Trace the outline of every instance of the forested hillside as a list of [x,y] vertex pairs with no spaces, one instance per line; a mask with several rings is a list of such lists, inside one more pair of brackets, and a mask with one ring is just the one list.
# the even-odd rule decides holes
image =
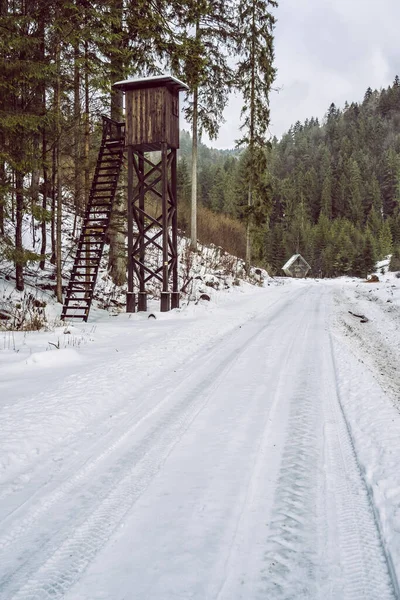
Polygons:
[[[374,261],[394,251],[397,255],[400,242],[400,82],[396,75],[393,85],[379,92],[368,89],[362,102],[347,105],[341,110],[332,103],[322,124],[315,118],[294,124],[280,140],[274,139],[269,151],[264,193],[259,198],[253,209],[253,257],[278,272],[286,260],[295,252],[301,252],[312,266],[314,275],[333,276],[343,274],[364,275],[373,268]],[[246,153],[212,150],[202,147],[200,154],[200,166],[201,198],[204,205],[216,211],[242,218],[246,213],[246,191],[242,176],[246,161]],[[188,175],[186,144],[183,142],[180,168],[181,182],[185,181]]]
[[[400,236],[400,84],[398,76],[390,87],[380,91],[367,90],[363,99],[339,109],[332,103],[321,123],[315,118],[294,124],[282,138],[268,143],[269,108],[268,95],[275,75],[273,44],[274,16],[267,10],[276,6],[275,0],[243,0],[239,3],[210,0],[193,8],[190,2],[159,0],[156,7],[143,1],[131,3],[118,0],[94,3],[34,0],[0,3],[0,258],[15,265],[15,286],[21,291],[24,286],[24,270],[29,263],[51,271],[55,279],[58,300],[62,301],[61,226],[66,205],[76,216],[73,234],[78,233],[79,219],[86,207],[101,134],[101,112],[117,120],[123,118],[122,94],[112,89],[112,82],[127,77],[159,73],[161,68],[183,78],[190,86],[190,93],[181,101],[192,132],[182,132],[178,176],[179,226],[194,241],[212,242],[245,259],[280,274],[282,264],[297,250],[305,256],[317,276],[366,275],[376,260],[392,252],[399,256]],[[118,286],[126,280],[126,182],[123,177],[108,235],[110,275]],[[196,141],[203,131],[215,140],[230,90],[239,91],[244,99],[238,149],[215,151]],[[194,217],[198,197],[198,228]],[[199,155],[194,171],[192,157]]]
[[[241,142],[249,151],[251,166],[267,143],[269,118],[269,91],[275,76],[273,42],[275,19],[270,10],[277,6],[276,0],[206,0],[194,3],[188,0],[134,0],[109,0],[98,2],[79,0],[0,0],[0,263],[14,264],[15,286],[21,292],[24,288],[24,276],[27,265],[49,270],[56,281],[57,299],[62,302],[63,285],[61,224],[66,207],[75,214],[73,238],[79,230],[79,220],[88,206],[91,183],[100,142],[102,113],[116,121],[124,120],[123,93],[111,84],[124,79],[171,73],[189,85],[189,92],[181,98],[185,117],[191,126],[193,170],[190,174],[191,200],[191,245],[195,250],[197,241],[196,218],[196,156],[197,136],[206,131],[211,139],[216,139],[230,91],[238,90],[246,101],[242,114]],[[110,275],[117,286],[126,282],[126,181],[121,177],[120,190],[114,202],[110,226],[107,231]],[[236,239],[246,245],[247,223],[232,222],[226,216],[222,235],[209,213],[204,218],[215,227],[207,240],[222,244]],[[248,203],[256,193],[258,169],[250,168],[246,175]],[[223,209],[216,195],[212,207]],[[186,217],[184,209],[180,218],[184,226]],[[237,254],[245,253],[237,246]]]

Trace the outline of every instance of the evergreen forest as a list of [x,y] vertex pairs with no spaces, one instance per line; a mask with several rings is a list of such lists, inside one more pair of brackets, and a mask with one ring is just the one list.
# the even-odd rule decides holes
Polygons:
[[[80,218],[86,209],[101,136],[102,113],[116,121],[123,120],[123,93],[111,86],[119,80],[170,73],[186,83],[190,91],[183,100],[186,120],[191,124],[191,203],[192,207],[191,234],[192,248],[196,250],[197,234],[196,230],[197,178],[196,152],[197,138],[205,131],[211,139],[216,139],[230,91],[239,90],[244,99],[242,114],[241,145],[248,149],[251,164],[255,165],[267,144],[269,116],[269,92],[276,73],[273,64],[273,33],[275,19],[271,11],[278,4],[272,0],[99,0],[0,0],[0,258],[14,264],[15,289],[23,291],[25,267],[35,263],[41,270],[53,269],[58,301],[62,302],[62,222],[66,209],[75,215],[72,237],[76,236]],[[121,192],[116,199],[108,233],[110,277],[117,286],[126,282],[126,195],[121,182]],[[248,199],[259,184],[255,175],[261,170],[253,168],[247,174]],[[250,223],[247,219],[247,236],[249,241]],[[238,232],[243,227],[236,221]]]
[[[303,123],[297,122],[278,140],[274,138],[267,152],[267,167],[263,174],[264,188],[253,208],[252,219],[253,260],[265,266],[273,273],[282,274],[281,267],[292,254],[300,252],[310,264],[315,276],[332,277],[346,274],[365,277],[373,269],[376,261],[393,252],[393,265],[398,264],[400,244],[400,81],[396,75],[392,85],[379,91],[368,88],[361,102],[346,103],[342,110],[331,103],[322,122],[312,117]],[[247,160],[245,151],[227,150],[220,151],[201,146],[199,154],[199,172],[200,202],[209,210],[241,220],[247,215],[246,188],[243,183]],[[187,132],[182,132],[180,171],[181,198],[188,200],[190,146]]]
[[[193,242],[213,243],[259,266],[264,266],[273,274],[282,274],[281,267],[294,252],[300,252],[312,266],[313,275],[330,277],[345,274],[364,276],[373,269],[375,261],[391,253],[398,258],[400,245],[400,83],[397,75],[392,85],[379,91],[368,88],[363,99],[340,108],[332,104],[321,122],[315,117],[294,124],[282,138],[269,140],[269,97],[275,77],[273,40],[275,0],[170,0],[102,0],[96,3],[85,0],[0,0],[0,259],[13,263],[16,289],[24,290],[24,272],[31,263],[43,270],[53,268],[57,298],[62,302],[62,221],[66,210],[75,217],[72,234],[75,239],[87,204],[101,135],[101,114],[123,119],[123,97],[111,84],[124,78],[171,73],[186,82],[191,90],[183,99],[183,111],[192,131],[182,131],[178,165],[179,227]],[[126,280],[126,195],[122,184],[109,231],[109,270],[114,283],[120,286]],[[200,142],[203,133],[216,140],[230,92],[236,90],[244,97],[238,147],[223,151],[211,149]]]

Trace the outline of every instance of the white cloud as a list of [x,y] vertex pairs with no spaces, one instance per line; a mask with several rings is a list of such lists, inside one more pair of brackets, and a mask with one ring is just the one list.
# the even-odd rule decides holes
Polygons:
[[[275,31],[275,64],[279,72],[275,85],[280,91],[271,93],[271,133],[279,137],[297,120],[303,121],[312,116],[322,119],[331,102],[342,107],[345,101],[361,101],[368,86],[379,89],[391,84],[396,74],[400,74],[400,46],[398,42],[398,24],[400,20],[400,2],[396,0],[382,0],[378,3],[367,0],[280,0],[280,5],[275,12],[278,20]],[[239,134],[241,99],[233,96],[225,112],[226,123],[221,126],[219,139],[211,145],[221,148],[232,147]]]

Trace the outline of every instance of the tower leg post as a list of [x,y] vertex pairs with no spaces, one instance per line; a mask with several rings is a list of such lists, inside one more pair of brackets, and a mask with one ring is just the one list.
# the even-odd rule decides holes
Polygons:
[[134,313],[135,311],[136,296],[135,293],[131,292],[128,291],[126,295],[126,312],[129,313]]
[[145,292],[139,292],[138,297],[138,311],[143,311],[143,312],[147,311],[147,293]]

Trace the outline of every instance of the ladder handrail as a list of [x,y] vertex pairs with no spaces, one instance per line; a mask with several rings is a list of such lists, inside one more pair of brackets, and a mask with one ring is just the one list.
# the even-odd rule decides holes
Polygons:
[[[71,277],[67,287],[61,318],[81,318],[86,322],[90,310],[104,245],[106,232],[110,221],[112,207],[117,189],[120,172],[123,161],[125,142],[125,123],[115,121],[103,115],[103,129],[102,138],[95,170],[89,195],[89,201],[85,211],[84,219],[79,239],[78,246],[71,273]],[[104,159],[109,164],[106,180],[100,179],[99,171]],[[101,191],[104,202],[101,206],[100,210],[96,210],[97,196]],[[76,310],[83,312],[83,314],[76,314]],[[112,165],[109,161],[112,157]]]
[[[103,123],[103,141],[108,137],[112,139],[122,140],[125,136],[124,128],[125,129],[125,121],[117,121],[112,119],[105,115],[102,115]],[[116,128],[117,136],[118,137],[114,138],[113,133],[113,128]]]

